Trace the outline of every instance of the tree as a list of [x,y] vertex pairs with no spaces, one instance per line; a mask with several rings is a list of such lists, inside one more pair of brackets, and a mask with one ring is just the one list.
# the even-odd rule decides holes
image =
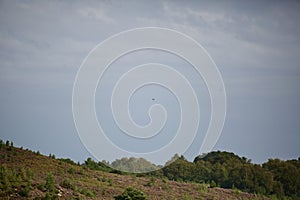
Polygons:
[[203,160],[211,163],[212,164],[220,163],[221,164],[228,162],[230,160],[236,160],[242,162],[246,162],[248,161],[244,160],[238,156],[233,153],[217,151],[213,152],[211,152],[204,156],[197,156],[194,160],[194,162],[197,162],[199,160]]
[[46,190],[46,194],[44,198],[45,200],[52,199],[57,199],[57,191],[55,187],[55,183],[53,175],[50,173],[49,173],[46,178],[45,188]]
[[275,181],[279,181],[282,185],[285,193],[285,195],[292,196],[300,196],[300,170],[296,161],[282,161],[278,159],[269,159],[269,161],[268,162],[263,164],[263,167],[273,173]]
[[170,160],[166,162],[164,166],[168,166],[169,165],[181,157],[176,153]]
[[165,176],[170,179],[177,180],[190,181],[194,177],[193,173],[195,170],[194,171],[195,164],[187,161],[184,157],[180,157],[180,158],[170,164],[161,170],[163,170],[164,177]]
[[200,160],[196,162],[195,165],[193,173],[193,177],[192,180],[199,183],[205,182],[209,182],[207,181],[211,180],[211,174],[212,168],[210,163],[208,162],[202,161],[204,160]]
[[45,187],[47,191],[51,192],[55,192],[55,184],[53,175],[50,173],[49,173],[46,178],[46,180]]
[[225,186],[228,178],[228,172],[226,168],[222,165],[218,163],[217,163],[212,167],[212,171],[214,172],[212,175],[212,179],[219,185],[223,187],[224,187],[224,184]]

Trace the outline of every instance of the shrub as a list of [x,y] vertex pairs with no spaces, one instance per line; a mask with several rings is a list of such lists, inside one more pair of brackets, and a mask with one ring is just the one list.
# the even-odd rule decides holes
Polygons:
[[44,184],[40,183],[37,185],[37,189],[41,191],[44,191],[45,189]]
[[28,197],[29,196],[30,188],[30,184],[28,184],[24,187],[26,188],[24,188],[19,192],[20,196],[24,197]]
[[152,187],[150,186],[154,186],[154,185],[156,181],[157,180],[153,177],[151,177],[149,181],[146,185],[147,186]]
[[76,163],[72,160],[68,158],[61,158],[57,159],[60,160],[60,161],[74,165],[76,165]]
[[51,194],[50,192],[46,192],[46,194],[44,198],[42,199],[45,200],[53,200],[58,199],[58,196],[55,194]]
[[106,188],[103,188],[102,191],[102,195],[105,196],[106,194]]
[[70,167],[67,172],[70,174],[74,174],[75,173],[75,169],[72,167]]
[[87,190],[85,194],[87,197],[95,197],[96,196],[94,192],[90,190]]
[[60,186],[65,187],[63,188],[75,190],[76,188],[76,187],[73,182],[72,182],[68,179],[64,179],[60,184]]
[[116,200],[145,200],[146,198],[145,194],[141,191],[130,187],[128,188],[120,195],[114,197],[115,199]]
[[165,183],[169,180],[165,177],[163,177],[162,180],[163,183]]
[[33,175],[33,171],[30,171],[32,170],[28,168],[27,170],[26,168],[26,181],[30,182],[33,177],[34,173]]
[[215,181],[213,179],[210,184],[211,189],[212,188],[217,187],[217,185]]
[[53,194],[57,192],[55,187],[55,183],[53,175],[50,173],[49,173],[46,178],[45,188],[47,192],[50,192],[48,193]]
[[5,192],[10,193],[12,189],[12,188],[10,180],[11,178],[10,173],[9,173],[7,168],[4,164],[3,166],[0,166],[0,195],[3,191],[4,194]]
[[95,197],[96,196],[94,192],[85,188],[81,189],[79,189],[79,193],[80,193],[88,197]]
[[110,179],[108,180],[109,186],[113,186],[113,184],[112,179]]
[[163,185],[162,189],[163,187],[163,190],[169,190],[169,186],[167,185]]

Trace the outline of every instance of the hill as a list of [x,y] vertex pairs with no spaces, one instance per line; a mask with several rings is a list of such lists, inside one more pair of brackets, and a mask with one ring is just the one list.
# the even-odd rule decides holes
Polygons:
[[98,170],[92,169],[88,166],[94,161],[88,159],[84,164],[77,164],[69,159],[56,159],[54,155],[44,156],[37,152],[14,147],[8,141],[5,145],[1,140],[0,149],[0,199],[114,199],[117,195],[121,195],[127,188],[133,188],[145,196],[149,199],[244,199],[268,199],[267,197],[246,193],[236,189],[211,188],[208,184],[204,184],[180,181],[178,182],[161,178],[142,176],[131,174],[122,175],[104,166]]

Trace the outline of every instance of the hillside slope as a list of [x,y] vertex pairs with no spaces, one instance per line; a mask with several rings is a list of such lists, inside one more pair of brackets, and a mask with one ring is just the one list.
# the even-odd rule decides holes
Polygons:
[[138,177],[134,175],[123,175],[88,169],[86,167],[73,163],[67,159],[55,159],[54,156],[49,156],[40,155],[39,152],[33,152],[29,150],[25,150],[8,145],[2,144],[0,148],[0,199],[93,199],[114,199],[114,196],[119,195],[127,188],[130,187],[140,190],[147,196],[147,199],[240,199],[269,199],[266,197],[246,193],[236,190],[217,188],[210,188],[204,184],[176,182],[163,179],[159,179],[148,177]]

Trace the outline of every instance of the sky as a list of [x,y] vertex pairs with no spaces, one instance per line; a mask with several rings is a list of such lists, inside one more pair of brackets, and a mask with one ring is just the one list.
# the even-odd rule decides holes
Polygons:
[[[216,64],[223,78],[227,99],[227,112],[223,130],[213,150],[229,151],[248,158],[257,163],[265,162],[269,158],[291,159],[300,157],[300,1],[153,1],[4,1],[0,0],[0,139],[13,141],[16,146],[21,146],[46,154],[54,154],[58,157],[66,157],[80,162],[92,156],[82,143],[76,129],[72,112],[72,92],[77,73],[83,61],[92,49],[101,42],[113,35],[133,28],[150,27],[158,27],[172,29],[190,36],[204,47]],[[201,77],[197,77],[183,61],[165,52],[157,52],[146,50],[123,58],[117,61],[103,80],[104,85],[98,87],[96,95],[97,113],[101,121],[109,120],[111,115],[103,102],[117,77],[132,66],[145,62],[161,62],[172,65],[186,75],[200,92],[197,97],[202,99],[203,117],[202,122],[207,125],[209,116],[209,104],[208,95]],[[139,124],[146,125],[149,121],[146,114],[154,95],[165,105],[170,117],[166,124],[169,134],[178,127],[178,101],[167,89],[151,86],[134,94],[130,103],[130,110],[135,121]],[[114,131],[113,122],[109,121],[103,125]],[[186,155],[191,161],[195,155],[193,153]]]

